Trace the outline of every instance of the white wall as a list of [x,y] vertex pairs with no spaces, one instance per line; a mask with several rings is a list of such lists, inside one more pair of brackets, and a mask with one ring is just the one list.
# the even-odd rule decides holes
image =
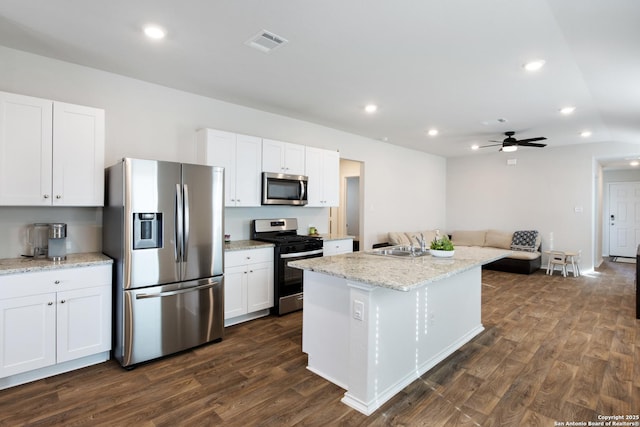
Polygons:
[[[232,131],[340,151],[342,157],[364,162],[364,234],[361,248],[370,248],[373,243],[386,240],[386,232],[403,229],[444,228],[445,212],[432,206],[444,206],[446,198],[445,174],[447,161],[441,157],[399,147],[319,125],[232,104],[105,72],[6,48],[0,46],[0,90],[106,109],[106,164],[110,165],[125,156],[189,162],[195,161],[195,130],[206,127]],[[234,241],[249,238],[249,219],[282,216],[297,217],[302,228],[313,222],[320,232],[328,232],[328,208],[260,207],[262,208],[226,209],[226,231]],[[0,258],[18,256],[22,251],[22,242],[16,240],[26,225],[43,217],[48,218],[55,208],[12,209],[0,207]],[[74,232],[78,247],[84,250],[100,250],[101,243],[92,237],[102,221],[93,209],[85,213],[80,209],[73,209],[59,221],[75,223],[74,216],[94,216],[95,220],[87,225],[83,220]]]
[[[582,269],[591,270],[600,253],[596,231],[600,224],[597,199],[598,195],[598,180],[597,159],[637,155],[640,151],[640,145],[610,142],[536,149],[522,149],[514,153],[496,153],[447,159],[447,230],[492,228],[504,230],[537,229],[542,234],[543,248],[548,250],[552,234],[554,249],[582,250]],[[507,158],[517,158],[517,166],[507,166]]]

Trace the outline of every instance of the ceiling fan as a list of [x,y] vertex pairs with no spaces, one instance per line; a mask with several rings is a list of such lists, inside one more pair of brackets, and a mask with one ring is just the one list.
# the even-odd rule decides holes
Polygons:
[[492,140],[489,142],[496,142],[499,144],[494,144],[486,145],[479,148],[483,148],[497,146],[501,146],[500,151],[508,152],[512,152],[517,150],[518,146],[533,147],[543,148],[548,144],[535,143],[535,141],[539,141],[546,140],[546,137],[537,137],[518,140],[514,138],[515,132],[513,131],[508,131],[504,133],[506,137],[503,141],[496,141]]

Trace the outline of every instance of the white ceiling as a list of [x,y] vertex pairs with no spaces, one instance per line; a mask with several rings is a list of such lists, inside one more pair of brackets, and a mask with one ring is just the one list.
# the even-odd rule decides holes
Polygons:
[[[519,138],[547,136],[549,146],[607,141],[640,142],[640,1],[636,0],[328,0],[318,1],[288,0],[120,0],[98,1],[76,0],[0,0],[0,45],[113,72],[183,90],[292,117],[448,157],[472,154],[470,145],[500,139],[503,131],[514,130]],[[290,41],[268,55],[243,44],[260,30],[268,30]],[[158,23],[168,31],[165,41],[151,42],[141,34],[144,23]],[[536,73],[525,73],[522,64],[537,57],[546,60],[545,68]],[[372,101],[380,107],[374,115],[363,114],[363,107]],[[576,113],[565,117],[557,111],[565,105],[575,105]],[[435,138],[425,135],[432,126],[441,132]],[[593,133],[588,139],[578,136],[586,128]]]

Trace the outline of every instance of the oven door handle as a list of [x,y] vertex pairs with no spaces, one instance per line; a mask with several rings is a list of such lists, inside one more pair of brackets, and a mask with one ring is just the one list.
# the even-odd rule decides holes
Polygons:
[[319,250],[308,251],[295,253],[287,254],[281,254],[280,257],[282,259],[286,259],[304,256],[314,255],[323,253],[323,249],[317,249]]

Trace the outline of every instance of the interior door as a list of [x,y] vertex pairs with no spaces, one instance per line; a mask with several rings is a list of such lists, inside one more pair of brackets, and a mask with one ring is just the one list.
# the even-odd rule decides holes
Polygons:
[[625,182],[623,183],[613,183],[609,184],[609,253],[610,256],[630,257],[635,257],[640,239],[640,182]]
[[357,239],[359,236],[359,231],[360,227],[359,220],[360,212],[359,214],[360,198],[359,191],[360,181],[360,177],[346,177],[346,217],[347,221],[346,228],[347,234],[353,236]]

